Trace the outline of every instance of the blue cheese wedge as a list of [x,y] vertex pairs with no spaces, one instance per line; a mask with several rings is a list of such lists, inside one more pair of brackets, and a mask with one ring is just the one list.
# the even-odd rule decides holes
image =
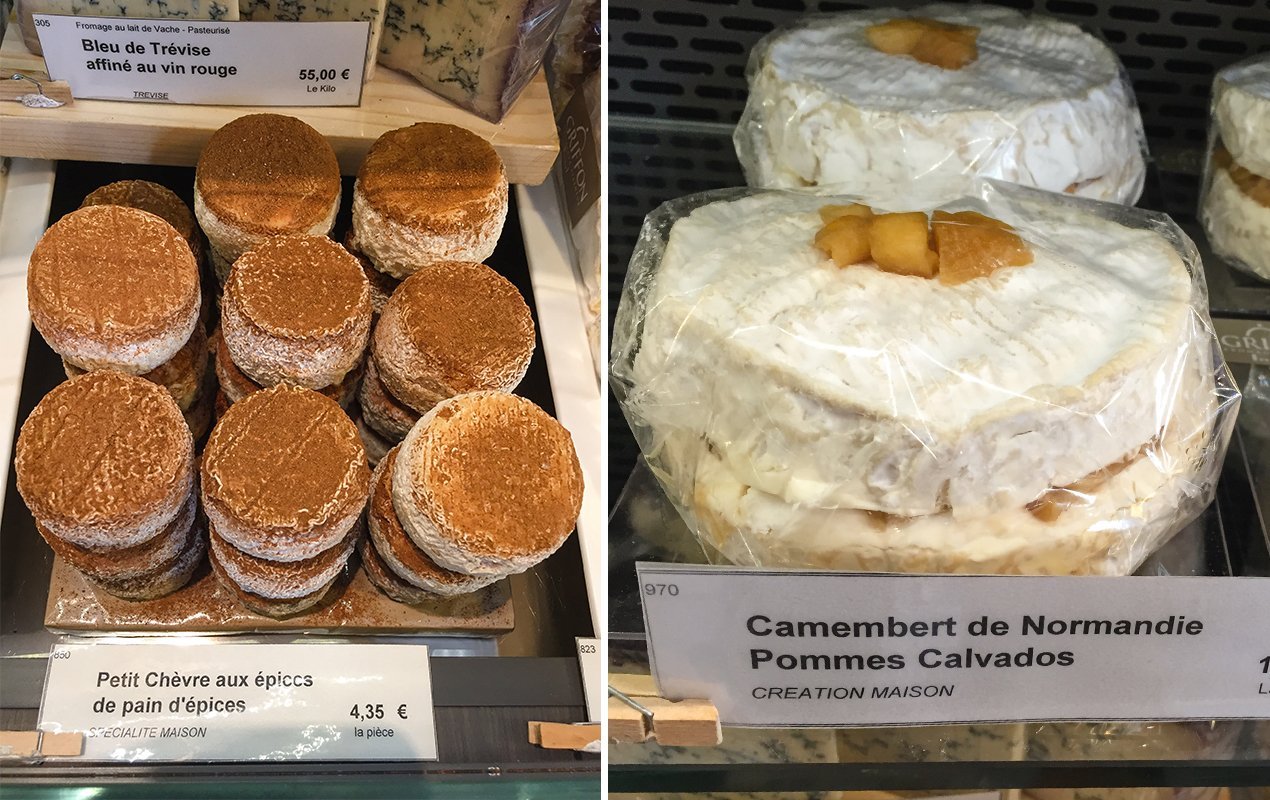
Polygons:
[[561,0],[468,0],[462,3],[445,0],[388,0],[384,33],[379,48],[379,64],[409,74],[429,90],[486,119],[499,122],[539,68],[567,4]]
[[217,21],[238,21],[240,9],[234,0],[18,0],[17,7],[19,24],[24,42],[32,54],[43,55],[32,14],[44,14],[107,17],[191,19]]
[[375,60],[384,26],[386,0],[239,0],[238,7],[241,21],[294,21],[305,22],[366,21],[370,23],[364,80],[369,80],[374,73]]

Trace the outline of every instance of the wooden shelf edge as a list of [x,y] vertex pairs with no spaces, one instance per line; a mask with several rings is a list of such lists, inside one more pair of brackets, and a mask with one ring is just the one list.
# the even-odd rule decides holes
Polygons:
[[[378,69],[363,91],[361,107],[301,107],[186,106],[77,99],[72,105],[53,109],[29,109],[15,102],[0,104],[0,156],[184,166],[193,166],[210,135],[225,123],[244,114],[269,111],[296,116],[311,125],[330,140],[345,174],[355,174],[371,145],[382,133],[418,122],[445,122],[466,128],[489,140],[504,160],[510,183],[540,185],[548,176],[559,150],[556,126],[545,79],[541,69],[502,123],[492,124],[428,92],[411,79],[387,69]],[[45,73],[43,60],[25,50],[16,23],[9,26],[0,51],[0,79],[16,71]]]

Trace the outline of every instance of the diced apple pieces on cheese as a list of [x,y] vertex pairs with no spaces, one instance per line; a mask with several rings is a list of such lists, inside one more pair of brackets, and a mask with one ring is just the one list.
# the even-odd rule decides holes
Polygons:
[[869,231],[870,252],[873,260],[882,270],[896,274],[934,278],[939,265],[938,254],[930,248],[930,238],[927,216],[922,212],[881,213],[872,218]]
[[909,55],[929,28],[924,20],[916,18],[899,18],[870,26],[865,31],[866,37],[871,46],[884,53],[891,55]]
[[870,257],[870,217],[855,215],[844,215],[830,219],[818,233],[815,239],[815,246],[831,258],[838,267],[845,267],[867,261]]
[[908,55],[919,61],[948,70],[960,69],[977,59],[977,39],[979,28],[972,26],[957,25],[924,18],[898,18],[870,26],[865,31],[866,38],[873,47],[889,55]]
[[828,223],[840,217],[849,216],[869,218],[875,214],[869,206],[857,202],[845,205],[827,205],[819,208],[819,214],[823,222]]
[[818,209],[823,225],[814,238],[814,245],[840,268],[871,261],[880,269],[894,274],[934,278],[947,285],[956,285],[991,274],[1000,268],[1025,266],[1033,261],[1031,249],[1009,225],[1001,221],[973,211],[950,212],[937,210],[930,221],[924,212],[876,213],[866,205],[854,203],[847,205],[827,205]]
[[1000,221],[972,211],[950,212],[938,210],[934,212],[932,226],[939,259],[939,280],[946,285],[955,285],[989,275],[1000,268],[1023,266],[1032,262],[1033,257],[1030,249],[1011,227]]

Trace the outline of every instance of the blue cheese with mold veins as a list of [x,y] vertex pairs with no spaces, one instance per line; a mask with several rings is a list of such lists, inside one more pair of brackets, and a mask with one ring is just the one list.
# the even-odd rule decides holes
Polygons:
[[374,73],[375,60],[384,26],[386,0],[240,0],[238,7],[241,21],[317,22],[354,21],[366,21],[370,23],[365,72],[365,80],[369,80]]
[[32,53],[39,55],[43,53],[32,15],[37,14],[137,18],[143,19],[158,18],[222,21],[239,21],[239,8],[234,0],[128,0],[17,0],[18,20],[24,42]]
[[383,36],[379,48],[379,64],[412,76],[430,91],[493,122],[501,119],[540,67],[546,50],[568,4],[559,0],[471,0],[467,2],[447,2],[443,0],[388,0]]

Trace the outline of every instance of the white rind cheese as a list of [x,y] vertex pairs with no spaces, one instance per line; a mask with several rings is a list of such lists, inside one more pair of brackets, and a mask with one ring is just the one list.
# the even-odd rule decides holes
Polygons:
[[239,19],[237,0],[17,0],[17,15],[24,42],[32,54],[43,55],[32,14],[46,14],[106,17],[190,19],[220,21],[235,21]]
[[316,22],[349,21],[366,21],[370,23],[364,80],[368,80],[372,77],[384,24],[386,0],[239,0],[240,19],[245,21]]
[[442,0],[388,0],[384,33],[379,46],[379,64],[409,74],[429,90],[486,119],[499,122],[539,68],[567,4],[562,0],[465,0],[459,3]]
[[[1034,263],[956,285],[884,272],[867,263],[839,269],[812,246],[824,204],[859,201],[887,211],[930,208],[919,203],[769,191],[716,193],[655,212],[637,250],[615,330],[615,378],[624,389],[624,407],[650,465],[700,538],[735,563],[869,571],[1034,574],[1128,574],[1209,502],[1224,440],[1214,368],[1215,344],[1201,285],[1193,281],[1183,256],[1185,237],[1163,218],[1000,184],[981,184],[976,197],[944,204],[948,210],[973,209],[1013,224],[1033,250]],[[1054,519],[1040,519],[1027,506],[1046,491],[1100,475],[1099,482]]]
[[[1213,125],[1212,142],[1225,148],[1236,165],[1270,181],[1270,54],[1245,61],[1222,70],[1214,81]],[[1210,159],[1201,208],[1201,217],[1212,249],[1232,264],[1266,281],[1270,281],[1270,210],[1236,185],[1227,169]]]
[[1214,166],[1204,203],[1203,219],[1209,240],[1215,252],[1264,280],[1270,281],[1270,208],[1261,205],[1239,188],[1224,168]]
[[1215,118],[1221,141],[1237,163],[1259,175],[1270,178],[1270,53],[1240,63],[1221,71],[1215,81]]
[[[1118,61],[1107,46],[1073,25],[991,6],[964,7],[937,5],[906,11],[888,9],[813,17],[770,35],[755,48],[749,67],[750,97],[733,139],[750,185],[783,188],[841,183],[852,187],[885,186],[958,176],[982,176],[1114,202],[1133,203],[1141,193],[1145,176],[1143,124]],[[922,16],[979,27],[978,58],[960,70],[946,70],[908,57],[883,54],[869,44],[863,32],[868,25],[903,16]]]
[[879,271],[869,265],[839,269],[812,247],[821,205],[855,200],[766,191],[740,200],[705,204],[674,224],[654,277],[633,374],[639,413],[661,431],[685,431],[715,449],[742,483],[795,504],[826,508],[844,507],[911,516],[947,511],[962,519],[1023,506],[1050,486],[1064,486],[1140,450],[1176,413],[1178,387],[1164,378],[1178,375],[1210,334],[1193,316],[1191,276],[1170,240],[1153,230],[1122,227],[1049,194],[1023,192],[1019,201],[949,204],[984,211],[1014,224],[1032,244],[1036,262],[957,286]]

